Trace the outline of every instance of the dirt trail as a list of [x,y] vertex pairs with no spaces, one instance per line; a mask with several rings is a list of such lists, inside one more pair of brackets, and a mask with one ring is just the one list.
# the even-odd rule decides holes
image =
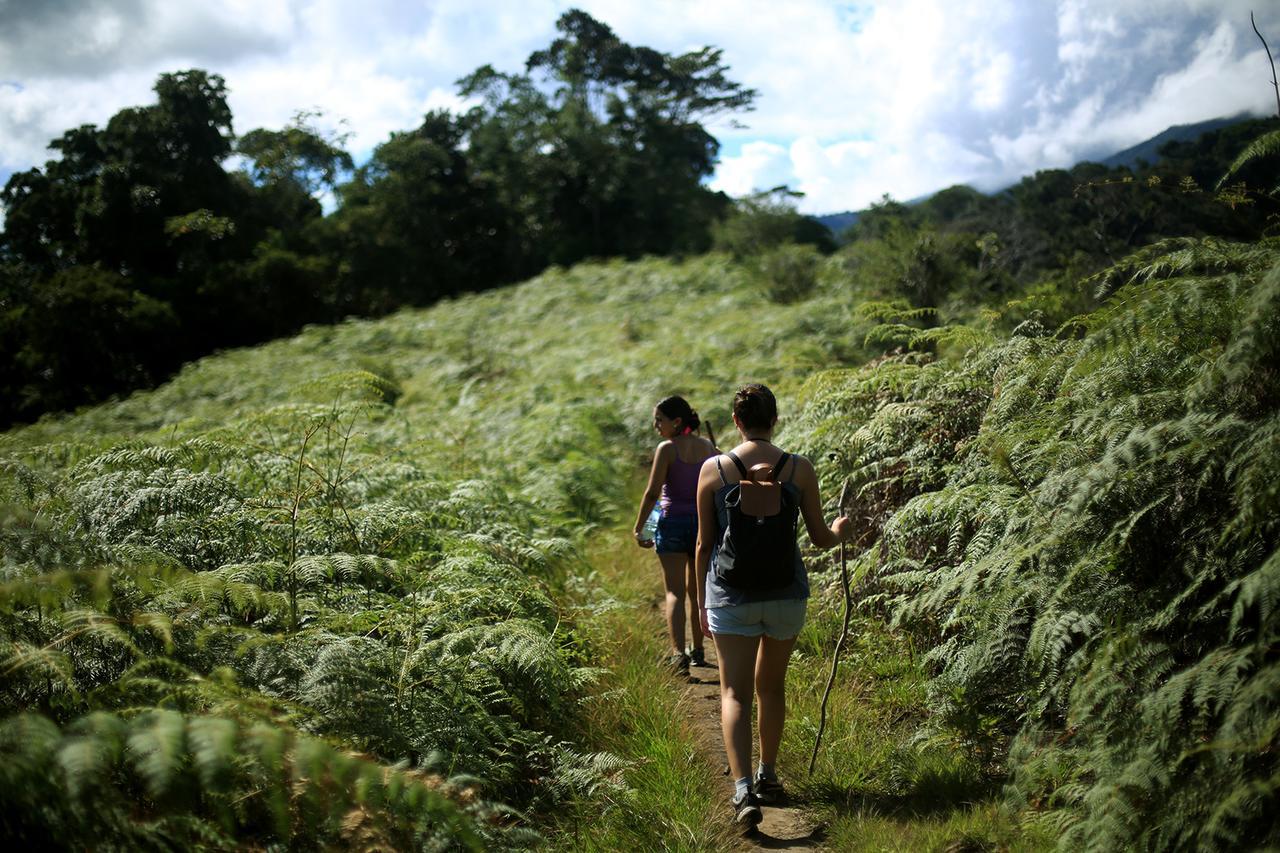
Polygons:
[[[709,640],[706,649],[708,667],[692,667],[688,683],[675,682],[682,693],[681,702],[696,733],[698,748],[710,766],[721,768],[719,787],[726,806],[733,793],[733,781],[729,777],[720,725],[719,680],[714,646]],[[763,822],[751,833],[743,837],[740,850],[766,849],[815,849],[820,847],[822,829],[793,802],[778,806],[763,806]]]

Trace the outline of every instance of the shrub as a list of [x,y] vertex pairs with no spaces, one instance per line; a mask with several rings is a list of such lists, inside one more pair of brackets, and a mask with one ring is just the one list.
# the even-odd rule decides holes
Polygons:
[[763,253],[755,259],[757,275],[765,293],[772,302],[786,304],[802,301],[811,296],[818,282],[818,272],[823,259],[813,248],[806,246],[782,245]]

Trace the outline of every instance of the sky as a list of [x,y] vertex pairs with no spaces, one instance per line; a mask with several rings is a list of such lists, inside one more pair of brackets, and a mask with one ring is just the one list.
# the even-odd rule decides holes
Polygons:
[[1275,114],[1276,103],[1267,56],[1249,24],[1250,6],[1274,52],[1280,52],[1280,0],[879,0],[857,3],[779,0],[415,0],[228,0],[201,4],[154,0],[0,0],[0,179],[48,160],[47,142],[80,123],[104,124],[119,108],[154,102],[152,87],[159,73],[197,67],[225,77],[236,132],[284,126],[299,110],[321,110],[321,124],[350,134],[347,145],[359,162],[393,131],[412,129],[430,108],[463,109],[454,82],[482,64],[517,73],[529,54],[552,41],[556,17],[575,5],[607,24],[625,41],[675,54],[709,45],[721,48],[732,78],[760,91],[754,111],[708,127],[723,147],[711,186],[735,196],[784,184],[803,193],[800,210],[819,214],[863,208],[885,195],[908,200],[960,182],[991,191],[1040,170],[1112,154],[1172,126],[1242,113]]

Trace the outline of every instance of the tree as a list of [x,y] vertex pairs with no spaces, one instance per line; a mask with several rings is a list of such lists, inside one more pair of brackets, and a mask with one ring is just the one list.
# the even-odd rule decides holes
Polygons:
[[344,260],[341,287],[346,294],[362,289],[361,310],[379,313],[403,304],[426,304],[448,294],[489,287],[510,279],[519,262],[507,240],[508,216],[488,178],[474,174],[469,151],[463,150],[463,125],[446,111],[428,112],[418,130],[396,134],[376,148],[369,162],[356,171],[354,179],[340,188],[342,206],[334,224]]
[[794,201],[804,195],[782,185],[735,201],[729,214],[714,225],[712,230],[714,247],[742,259],[788,243],[811,245],[823,253],[830,254],[836,248],[830,232],[813,218],[802,215],[795,208]]
[[468,148],[479,174],[489,175],[523,231],[518,243],[540,261],[565,264],[590,256],[634,255],[706,248],[709,226],[728,201],[700,185],[713,171],[719,145],[700,123],[713,116],[750,109],[756,93],[729,79],[721,52],[710,47],[676,56],[622,42],[608,26],[579,10],[570,10],[557,21],[558,36],[549,47],[529,55],[525,75],[500,74],[487,65],[459,81],[461,94],[482,100],[466,117]]
[[75,405],[162,378],[185,361],[219,346],[250,343],[294,330],[303,322],[331,319],[324,282],[333,276],[306,228],[323,214],[311,192],[351,162],[348,155],[298,122],[278,132],[254,131],[241,148],[250,159],[252,176],[228,172],[223,163],[233,151],[232,118],[222,77],[198,69],[159,75],[154,104],[119,110],[102,129],[89,124],[69,130],[49,145],[59,156],[41,167],[13,175],[0,193],[7,215],[0,253],[6,268],[3,327],[17,336],[4,386],[23,401],[5,411],[6,418]]
[[248,159],[246,170],[255,185],[282,199],[288,199],[287,205],[306,210],[309,215],[320,215],[321,209],[314,196],[326,190],[334,190],[343,174],[351,172],[354,166],[350,154],[342,148],[346,136],[329,137],[312,123],[320,114],[306,111],[297,113],[292,121],[281,130],[255,129],[236,140],[235,151]]
[[155,87],[158,99],[155,105],[120,110],[102,130],[88,124],[69,131],[49,145],[62,156],[37,169],[13,175],[0,195],[7,212],[5,239],[9,253],[45,272],[82,264],[96,264],[134,277],[135,287],[149,290],[148,278],[173,276],[182,265],[183,246],[166,236],[167,220],[203,209],[224,217],[237,207],[234,185],[220,164],[231,153],[231,114],[222,77],[197,70],[161,75]]
[[154,381],[156,365],[167,365],[168,354],[174,348],[177,319],[167,304],[132,289],[122,276],[90,266],[73,266],[58,271],[48,278],[18,282],[24,290],[22,304],[6,309],[2,320],[11,356],[4,379],[6,404],[0,415],[6,418],[27,417],[51,408],[67,408]]

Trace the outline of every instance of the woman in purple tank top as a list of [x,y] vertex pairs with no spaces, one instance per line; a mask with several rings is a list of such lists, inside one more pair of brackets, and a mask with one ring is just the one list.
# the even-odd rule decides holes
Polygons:
[[[663,570],[665,593],[665,612],[671,649],[667,663],[678,673],[687,674],[690,664],[705,666],[704,637],[699,621],[694,560],[698,523],[696,495],[699,474],[703,461],[717,453],[713,443],[696,434],[700,423],[698,415],[681,396],[671,396],[660,401],[654,409],[653,425],[663,439],[655,451],[648,485],[640,505],[635,527],[635,539],[642,548],[654,547]],[[644,525],[656,504],[661,512],[654,540],[645,539]],[[691,649],[685,649],[686,596],[689,602]]]

